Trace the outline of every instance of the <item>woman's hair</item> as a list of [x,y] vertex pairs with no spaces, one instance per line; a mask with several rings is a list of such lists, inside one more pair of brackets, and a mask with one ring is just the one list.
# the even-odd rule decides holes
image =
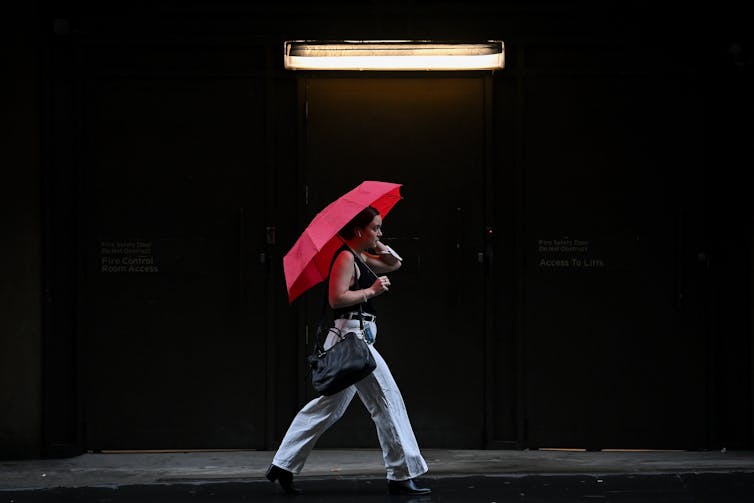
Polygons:
[[355,236],[355,230],[358,228],[364,228],[371,223],[375,216],[379,215],[378,210],[371,206],[369,206],[361,211],[338,232],[340,236],[347,240],[353,239]]

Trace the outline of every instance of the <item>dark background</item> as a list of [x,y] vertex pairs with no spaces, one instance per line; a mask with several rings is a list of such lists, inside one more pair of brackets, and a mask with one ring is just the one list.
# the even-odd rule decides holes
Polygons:
[[[321,288],[287,305],[281,259],[311,217],[333,198],[368,178],[404,183],[404,198],[385,222],[386,239],[407,259],[391,295],[380,300],[380,347],[401,387],[421,446],[455,448],[752,448],[751,206],[752,186],[752,37],[738,3],[724,1],[692,8],[657,7],[654,2],[347,2],[254,4],[243,2],[15,2],[7,17],[9,75],[3,169],[0,303],[0,458],[67,456],[87,450],[232,448],[274,449],[295,412],[311,396],[303,366],[308,330],[320,306]],[[504,40],[507,68],[494,72],[293,72],[282,69],[282,41],[296,39],[371,39]],[[354,404],[342,421],[321,439],[320,446],[374,447],[377,437],[362,406]],[[137,257],[150,269],[128,272],[102,271],[105,257]]]

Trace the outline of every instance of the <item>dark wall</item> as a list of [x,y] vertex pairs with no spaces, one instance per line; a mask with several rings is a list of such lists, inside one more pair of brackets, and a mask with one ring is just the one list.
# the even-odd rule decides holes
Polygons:
[[750,445],[752,437],[752,406],[735,398],[739,390],[752,391],[752,360],[750,356],[754,346],[751,324],[752,304],[752,186],[754,103],[751,91],[754,63],[751,45],[740,42],[742,33],[732,28],[726,38],[710,52],[710,70],[704,77],[707,87],[707,98],[703,110],[706,126],[705,165],[705,230],[707,247],[698,258],[709,271],[706,288],[712,337],[710,349],[714,380],[711,384],[714,393],[713,420],[716,443],[723,445]]
[[[254,128],[259,189],[264,193],[261,221],[278,229],[275,244],[246,250],[277,265],[297,235],[295,226],[280,224],[298,219],[302,186],[296,75],[281,69],[280,52],[283,39],[374,38],[502,39],[506,42],[507,68],[493,76],[490,180],[497,196],[486,217],[495,232],[489,248],[491,283],[506,286],[488,290],[489,330],[487,391],[493,394],[486,424],[495,445],[526,445],[530,416],[547,414],[550,402],[537,403],[539,377],[553,377],[553,368],[530,350],[557,348],[547,334],[564,327],[565,354],[582,358],[573,382],[587,386],[606,372],[627,372],[634,377],[620,381],[636,404],[643,405],[640,389],[651,387],[652,378],[663,378],[669,389],[689,375],[700,385],[705,445],[752,446],[751,293],[752,44],[739,12],[722,2],[706,10],[658,8],[651,2],[627,2],[608,8],[592,2],[392,2],[371,4],[288,2],[267,6],[244,2],[42,2],[38,11],[18,11],[20,48],[11,60],[18,85],[11,105],[12,137],[7,156],[20,169],[10,170],[12,183],[3,184],[3,227],[9,239],[1,258],[9,280],[2,283],[0,415],[0,451],[14,457],[38,455],[43,442],[47,456],[75,452],[86,442],[84,377],[91,370],[80,361],[87,347],[85,298],[92,283],[79,274],[92,238],[87,233],[87,170],[96,165],[96,145],[88,145],[92,90],[146,88],[158,82],[209,82],[211,89],[222,89],[222,82],[249,83],[262,103]],[[295,336],[299,321],[285,302],[280,269],[270,265],[253,287],[268,301],[253,329],[266,333],[263,354],[266,362],[264,446],[274,446],[304,395]],[[549,271],[531,265],[540,257],[533,243],[575,232],[585,237],[612,268],[597,272]],[[624,335],[647,329],[643,343],[658,348],[652,374],[642,376],[627,356],[641,357],[641,350],[627,338],[611,347],[602,336],[625,318]],[[615,408],[607,387],[586,395],[573,394],[585,416],[568,417],[573,423],[613,419],[593,404]],[[575,304],[599,306],[598,315],[562,307],[564,294]],[[591,355],[627,358],[619,368],[604,361],[589,365]],[[634,317],[631,309],[655,310],[658,316]],[[199,191],[201,181],[182,181],[184,190]],[[205,110],[211,108],[213,96],[198,96]],[[44,318],[40,312],[42,281],[46,289]],[[632,427],[654,420],[643,412]],[[198,151],[209,152],[218,143],[204,142]],[[689,403],[700,388],[684,388]],[[687,363],[665,367],[662,359],[679,360]],[[652,330],[671,335],[656,343]],[[44,319],[44,351],[39,347]],[[40,102],[43,128],[36,120]],[[44,239],[46,255],[37,252]]]
[[39,86],[37,22],[36,11],[24,2],[12,11],[13,38],[10,46],[3,49],[8,67],[4,101],[2,152],[3,181],[0,185],[0,231],[2,235],[2,246],[0,250],[0,458],[35,457],[41,452],[41,338],[42,330],[41,307],[41,270],[40,153]]

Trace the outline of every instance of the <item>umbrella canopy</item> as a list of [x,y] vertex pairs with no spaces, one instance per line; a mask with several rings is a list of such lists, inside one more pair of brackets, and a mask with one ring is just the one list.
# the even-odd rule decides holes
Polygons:
[[399,184],[377,181],[365,181],[327,206],[317,214],[283,259],[283,263],[289,302],[293,302],[298,296],[327,278],[333,256],[342,243],[337,234],[346,224],[360,212],[369,206],[374,206],[383,218],[401,198]]

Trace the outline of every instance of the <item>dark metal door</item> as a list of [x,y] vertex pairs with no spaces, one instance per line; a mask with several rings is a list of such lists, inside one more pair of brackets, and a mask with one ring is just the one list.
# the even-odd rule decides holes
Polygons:
[[260,260],[263,243],[264,187],[263,98],[251,81],[243,79],[170,78],[150,76],[143,78],[110,77],[89,81],[85,94],[85,152],[81,207],[82,296],[81,309],[83,407],[86,449],[260,448],[264,446],[266,370],[264,328],[264,270]]
[[[384,221],[385,240],[405,258],[403,268],[392,275],[393,289],[376,303],[380,314],[377,347],[386,360],[401,388],[419,444],[425,447],[481,447],[484,441],[484,322],[483,267],[480,261],[484,231],[485,172],[484,137],[486,115],[483,77],[456,78],[307,78],[300,81],[305,130],[304,177],[308,192],[307,221],[333,198],[370,179],[402,183],[404,197]],[[319,446],[373,446],[377,443],[373,424],[357,398],[343,419],[320,440]],[[324,290],[320,288],[306,295],[307,320],[317,320]]]

